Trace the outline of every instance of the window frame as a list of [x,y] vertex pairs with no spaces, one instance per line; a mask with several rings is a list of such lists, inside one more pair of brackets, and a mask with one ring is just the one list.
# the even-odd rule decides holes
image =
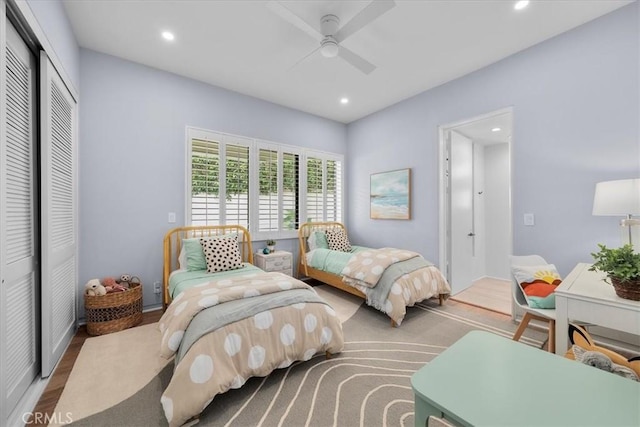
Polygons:
[[[226,144],[240,145],[249,147],[249,179],[248,228],[254,240],[279,239],[288,239],[297,237],[300,224],[306,222],[307,201],[307,159],[310,157],[322,159],[323,169],[323,200],[327,201],[327,160],[333,160],[341,163],[339,182],[339,208],[336,212],[341,221],[344,217],[344,206],[345,168],[344,155],[316,150],[293,145],[229,134],[222,132],[186,126],[185,183],[185,225],[192,225],[192,140],[196,139],[219,143],[219,153],[225,153],[219,164],[219,197],[221,201],[219,209],[219,221],[221,225],[227,224],[225,208],[226,186],[226,179],[222,179],[226,174],[226,154]],[[278,230],[259,231],[259,198],[250,195],[259,194],[260,186],[259,180],[260,150],[266,150],[277,151],[278,213]],[[297,155],[299,164],[298,177],[298,224],[294,230],[283,230],[283,191],[284,187],[283,168],[285,154]],[[323,222],[327,217],[326,204],[323,213]]]

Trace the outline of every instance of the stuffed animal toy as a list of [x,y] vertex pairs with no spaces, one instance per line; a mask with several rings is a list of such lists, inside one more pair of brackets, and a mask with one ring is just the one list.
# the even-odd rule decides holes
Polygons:
[[635,357],[628,359],[620,354],[608,349],[596,345],[590,335],[582,327],[571,324],[569,326],[569,336],[572,346],[565,355],[567,358],[576,360],[581,362],[630,379],[638,380],[640,376],[640,357]]
[[85,285],[85,291],[86,295],[93,296],[99,296],[106,295],[107,291],[105,287],[102,285],[98,279],[90,279]]
[[131,276],[130,274],[123,274],[117,282],[120,285],[128,289],[130,288]]

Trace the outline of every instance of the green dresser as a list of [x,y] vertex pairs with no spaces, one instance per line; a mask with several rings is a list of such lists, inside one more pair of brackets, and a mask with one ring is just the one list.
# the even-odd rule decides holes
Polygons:
[[640,426],[640,383],[619,377],[613,374],[483,331],[472,331],[458,341],[413,375],[411,381],[415,397],[415,425],[424,427],[430,415],[443,417],[453,424],[464,426],[581,426]]

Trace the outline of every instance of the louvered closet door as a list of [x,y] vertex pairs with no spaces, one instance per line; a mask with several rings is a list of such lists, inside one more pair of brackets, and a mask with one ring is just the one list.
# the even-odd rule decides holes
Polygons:
[[77,104],[44,52],[40,53],[41,76],[41,217],[42,275],[41,279],[42,297],[42,377],[48,377],[74,334],[76,325],[77,267],[77,211],[76,162]]
[[3,47],[6,61],[2,82],[3,91],[2,132],[0,156],[0,191],[2,195],[0,205],[0,269],[2,273],[0,299],[1,340],[2,364],[2,397],[6,404],[4,418],[9,414],[38,373],[40,365],[38,347],[39,340],[37,250],[35,167],[36,163],[35,146],[35,59],[12,25],[6,20],[7,42]]

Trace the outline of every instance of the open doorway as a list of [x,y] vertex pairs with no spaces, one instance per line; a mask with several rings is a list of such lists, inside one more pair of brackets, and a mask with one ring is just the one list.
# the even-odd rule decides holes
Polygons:
[[451,124],[440,126],[440,196],[440,251],[441,267],[450,282],[454,299],[507,314],[511,312],[511,298],[509,257],[512,252],[512,234],[510,150],[513,122],[513,110],[508,108]]

